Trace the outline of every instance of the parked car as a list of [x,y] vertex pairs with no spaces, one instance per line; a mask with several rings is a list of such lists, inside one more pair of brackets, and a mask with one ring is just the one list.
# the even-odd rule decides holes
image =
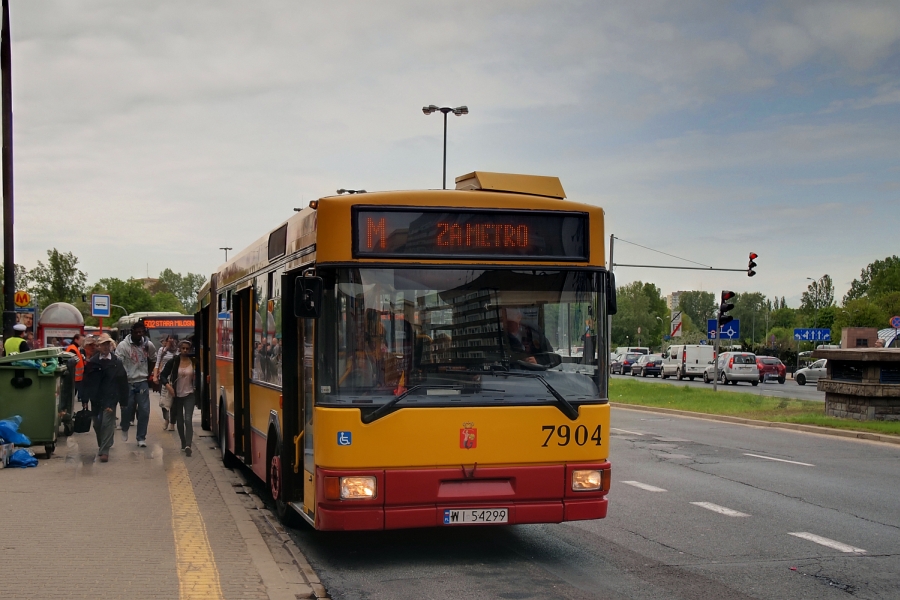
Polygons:
[[655,377],[659,377],[662,368],[663,360],[661,355],[655,354],[641,356],[631,367],[631,372],[632,376],[636,376],[640,375],[644,377],[651,375]]
[[611,373],[615,374],[617,373],[623,375],[630,373],[632,366],[642,355],[635,353],[625,353],[618,358],[611,366]]
[[[754,354],[743,352],[727,352],[721,354],[718,360],[719,382],[723,384],[731,383],[736,386],[739,381],[746,381],[757,387],[759,383],[759,372]],[[705,383],[711,383],[714,378],[715,362],[711,361],[707,366],[702,377]]]
[[663,379],[673,376],[680,380],[686,377],[692,381],[696,377],[701,377],[710,360],[715,359],[715,350],[713,346],[707,345],[672,345],[662,356],[663,362],[661,375]]
[[800,385],[804,385],[808,382],[816,382],[820,378],[826,377],[826,371],[827,359],[821,359],[806,367],[798,370],[794,376],[795,381]]
[[757,356],[757,365],[759,372],[760,383],[762,383],[769,379],[777,379],[778,383],[784,384],[786,379],[786,368],[782,361],[775,357]]

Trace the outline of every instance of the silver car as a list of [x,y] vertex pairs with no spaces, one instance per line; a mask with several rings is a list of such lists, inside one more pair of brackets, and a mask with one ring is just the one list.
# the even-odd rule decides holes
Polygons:
[[823,378],[826,377],[826,371],[827,359],[821,359],[806,367],[798,370],[794,376],[795,381],[800,385],[804,385],[808,382],[817,382],[819,378]]
[[[743,352],[726,352],[721,354],[718,360],[719,382],[723,384],[731,383],[736,386],[739,381],[749,382],[756,387],[759,383],[759,372],[755,354]],[[714,378],[715,363],[711,360],[704,372],[703,377],[705,383],[710,383]]]

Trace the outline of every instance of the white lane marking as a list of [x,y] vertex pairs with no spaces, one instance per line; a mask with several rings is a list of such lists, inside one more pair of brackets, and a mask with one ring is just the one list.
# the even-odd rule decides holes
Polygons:
[[772,457],[754,454],[748,453],[744,453],[745,456],[755,457],[757,458],[775,461],[799,465],[804,466],[815,467],[815,465],[807,463],[789,460]]
[[866,550],[841,543],[830,539],[806,532],[789,532],[789,535],[808,540],[821,545],[846,553],[854,553],[858,554],[867,552]]
[[653,492],[666,492],[666,489],[661,488],[635,481],[621,481],[619,482],[648,491]]
[[644,434],[642,433],[626,430],[618,428],[610,428],[611,431],[616,431],[628,434],[638,435],[639,436],[643,436]]
[[744,513],[708,502],[691,502],[691,504],[697,506],[731,517],[749,517],[749,514]]

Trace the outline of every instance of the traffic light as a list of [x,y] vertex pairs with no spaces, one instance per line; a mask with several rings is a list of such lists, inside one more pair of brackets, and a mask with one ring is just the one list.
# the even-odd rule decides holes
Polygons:
[[747,274],[749,277],[753,277],[756,273],[753,269],[757,266],[755,259],[759,257],[756,253],[752,252],[749,255],[749,261],[748,265]]
[[733,291],[722,291],[721,296],[721,302],[718,314],[718,324],[720,328],[733,320],[733,316],[726,313],[734,308],[734,304],[730,302],[736,295]]

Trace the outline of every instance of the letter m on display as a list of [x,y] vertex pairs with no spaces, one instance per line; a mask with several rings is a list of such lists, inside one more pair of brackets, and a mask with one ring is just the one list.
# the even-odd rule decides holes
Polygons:
[[385,219],[381,218],[376,221],[370,217],[367,220],[367,248],[370,249],[374,248],[377,240],[380,248],[384,249],[386,246],[386,226]]

